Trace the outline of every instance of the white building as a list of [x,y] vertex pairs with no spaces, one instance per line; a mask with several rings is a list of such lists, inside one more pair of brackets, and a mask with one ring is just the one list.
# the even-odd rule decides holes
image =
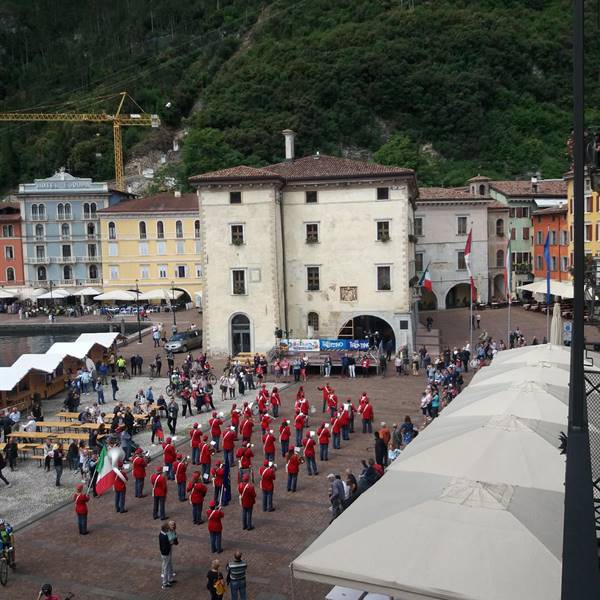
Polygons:
[[415,215],[415,233],[417,237],[415,260],[418,276],[429,266],[433,289],[432,294],[425,292],[421,302],[422,309],[449,308],[469,305],[470,299],[469,278],[464,258],[464,250],[469,232],[472,228],[471,268],[479,302],[487,303],[489,290],[488,233],[488,208],[493,202],[486,190],[480,190],[475,180],[471,180],[469,187],[455,188],[420,188]]
[[285,338],[363,338],[367,332],[379,331],[386,339],[393,339],[396,346],[413,343],[412,297],[409,282],[414,275],[413,210],[417,192],[414,174],[412,170],[320,155],[294,159],[294,133],[286,129],[286,161],[263,168],[241,166],[195,176],[190,180],[198,191],[204,255],[204,347],[213,354],[233,354],[243,351],[266,351],[274,346],[276,330],[281,329]]

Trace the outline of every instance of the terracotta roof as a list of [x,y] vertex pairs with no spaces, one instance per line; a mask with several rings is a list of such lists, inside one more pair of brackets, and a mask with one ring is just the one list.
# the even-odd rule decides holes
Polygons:
[[419,189],[419,196],[416,202],[437,201],[446,200],[450,201],[457,200],[468,201],[485,200],[490,201],[490,197],[486,196],[472,195],[467,187],[446,188],[440,187],[424,187]]
[[0,202],[0,221],[13,222],[17,222],[21,220],[20,211],[20,207],[19,203],[11,202]]
[[494,202],[490,204],[487,206],[488,210],[504,210],[508,211],[510,207],[508,205],[500,203],[501,202]]
[[488,177],[480,175],[478,175],[468,180],[469,183],[476,182],[485,182],[490,181],[492,180]]
[[539,180],[537,183],[537,192],[533,191],[531,180],[521,181],[495,181],[491,182],[491,188],[499,192],[508,197],[566,197],[567,193],[567,187],[565,181],[561,180]]
[[410,176],[414,175],[414,170],[398,167],[386,166],[368,162],[336,157],[325,155],[314,155],[275,164],[262,168],[256,168],[245,166],[240,166],[207,173],[191,177],[189,181],[196,182],[278,179],[283,183],[294,181],[330,179],[345,179],[352,178]]
[[541,216],[545,215],[560,214],[567,214],[567,204],[565,203],[558,206],[553,206],[541,208],[534,211],[532,211],[532,215]]
[[199,208],[197,195],[192,193],[182,195],[178,197],[171,193],[162,193],[156,195],[128,200],[124,200],[110,207],[99,210],[98,213],[102,214],[160,212],[197,212]]

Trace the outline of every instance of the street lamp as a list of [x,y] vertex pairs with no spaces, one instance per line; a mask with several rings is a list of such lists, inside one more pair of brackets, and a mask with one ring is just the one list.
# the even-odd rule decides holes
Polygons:
[[174,281],[171,281],[171,309],[173,317],[173,333],[174,335],[177,331],[176,314],[174,303],[175,296],[174,295]]
[[135,280],[136,286],[136,309],[138,328],[138,343],[140,344],[142,343],[141,328],[140,312],[139,305],[139,295],[140,293],[139,288],[138,281],[137,279]]

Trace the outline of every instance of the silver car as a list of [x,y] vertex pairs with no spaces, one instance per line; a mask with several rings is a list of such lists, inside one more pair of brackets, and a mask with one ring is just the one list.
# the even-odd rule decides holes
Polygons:
[[164,348],[168,351],[175,352],[187,352],[193,348],[202,347],[202,332],[198,330],[191,330],[174,334],[168,341]]

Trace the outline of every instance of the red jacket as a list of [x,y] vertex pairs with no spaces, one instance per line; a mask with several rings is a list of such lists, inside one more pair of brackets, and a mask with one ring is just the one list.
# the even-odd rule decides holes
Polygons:
[[316,388],[320,391],[322,391],[322,396],[324,401],[328,401],[329,397],[330,394],[333,393],[333,389],[328,385],[325,386]]
[[287,461],[286,466],[288,474],[298,474],[300,466],[300,458],[295,454],[290,457],[291,458]]
[[374,416],[373,408],[371,404],[369,403],[370,404],[365,404],[362,413],[362,419],[366,421],[372,421]]
[[224,477],[224,467],[214,467],[211,471],[211,475],[213,479],[213,483],[215,487],[220,487],[223,485]]
[[175,475],[175,479],[176,483],[181,483],[187,481],[187,463],[181,461],[174,464]]
[[137,456],[132,460],[133,470],[133,477],[136,479],[145,479],[146,475],[146,471],[147,461],[143,456]]
[[191,441],[191,446],[192,448],[196,448],[200,447],[200,444],[202,440],[202,431],[198,428],[194,429],[192,429],[190,433]]
[[274,481],[276,478],[274,469],[272,467],[268,467],[263,466],[259,470],[261,477],[260,483],[260,487],[263,491],[272,492],[274,488]]
[[275,444],[276,440],[274,436],[270,432],[263,437],[263,451],[266,455],[268,453],[270,454],[275,453]]
[[211,463],[211,446],[208,444],[204,442],[200,449],[200,464],[206,464],[210,465]]
[[305,417],[303,413],[300,413],[295,417],[294,426],[296,430],[302,430],[304,427],[305,421]]
[[209,423],[211,431],[211,435],[214,437],[220,437],[221,433],[221,426],[224,422],[219,418],[217,417],[209,419]]
[[304,453],[305,457],[314,457],[315,455],[315,442],[312,438],[308,437],[310,438],[305,438],[302,442],[302,444],[304,448]]
[[256,492],[254,486],[250,483],[243,483],[243,482],[238,485],[238,491],[240,499],[241,505],[244,508],[252,508],[256,501]]
[[325,445],[329,445],[330,437],[331,433],[329,428],[325,427],[322,427],[317,430],[317,432],[319,444]]
[[167,481],[165,477],[162,473],[154,473],[149,480],[153,487],[152,496],[161,497],[166,497],[167,493]]
[[246,469],[251,467],[251,462],[254,455],[251,449],[242,447],[237,450],[236,456],[240,461],[240,467]]
[[289,425],[281,425],[279,431],[280,431],[280,435],[279,437],[280,441],[289,441],[291,434]]
[[270,400],[271,400],[271,405],[273,406],[277,406],[281,405],[281,401],[280,396],[278,392],[272,392]]
[[328,397],[327,402],[329,409],[337,409],[338,404],[338,400],[336,394],[332,394]]
[[258,407],[260,412],[263,413],[267,412],[267,409],[268,395],[259,395],[258,399],[257,397],[257,401]]
[[75,508],[76,514],[81,515],[88,515],[88,508],[87,504],[91,498],[87,494],[79,493],[74,494]]
[[204,500],[205,496],[208,491],[206,485],[198,481],[196,482],[190,482],[187,487],[188,494],[191,491],[190,498],[190,503],[195,504],[202,504]]
[[252,420],[251,419],[247,419],[242,423],[241,428],[241,433],[243,438],[251,438],[254,424]]
[[310,406],[308,400],[305,398],[303,398],[297,402],[297,406],[303,415],[308,415]]
[[240,420],[240,411],[237,409],[235,409],[231,411],[231,425],[237,428],[239,424]]
[[222,518],[224,517],[224,513],[220,510],[214,509],[207,509],[208,531],[214,533],[218,532],[222,532]]
[[335,417],[331,419],[332,431],[333,433],[338,434],[341,432],[341,421],[339,417]]
[[340,415],[341,426],[344,427],[348,425],[349,425],[350,420],[350,416],[347,410],[343,410]]
[[125,491],[126,489],[126,481],[128,480],[128,476],[127,475],[123,469],[119,469],[119,471],[121,475],[125,481],[123,481],[117,474],[115,477],[114,486],[113,486],[115,491]]
[[167,443],[163,443],[163,451],[164,463],[168,465],[174,463],[176,459],[177,452],[173,444]]
[[267,414],[265,414],[261,419],[261,428],[264,430],[268,430],[270,426],[271,421],[271,417]]
[[224,432],[222,441],[224,450],[233,450],[235,445],[236,433],[230,429],[230,430]]

